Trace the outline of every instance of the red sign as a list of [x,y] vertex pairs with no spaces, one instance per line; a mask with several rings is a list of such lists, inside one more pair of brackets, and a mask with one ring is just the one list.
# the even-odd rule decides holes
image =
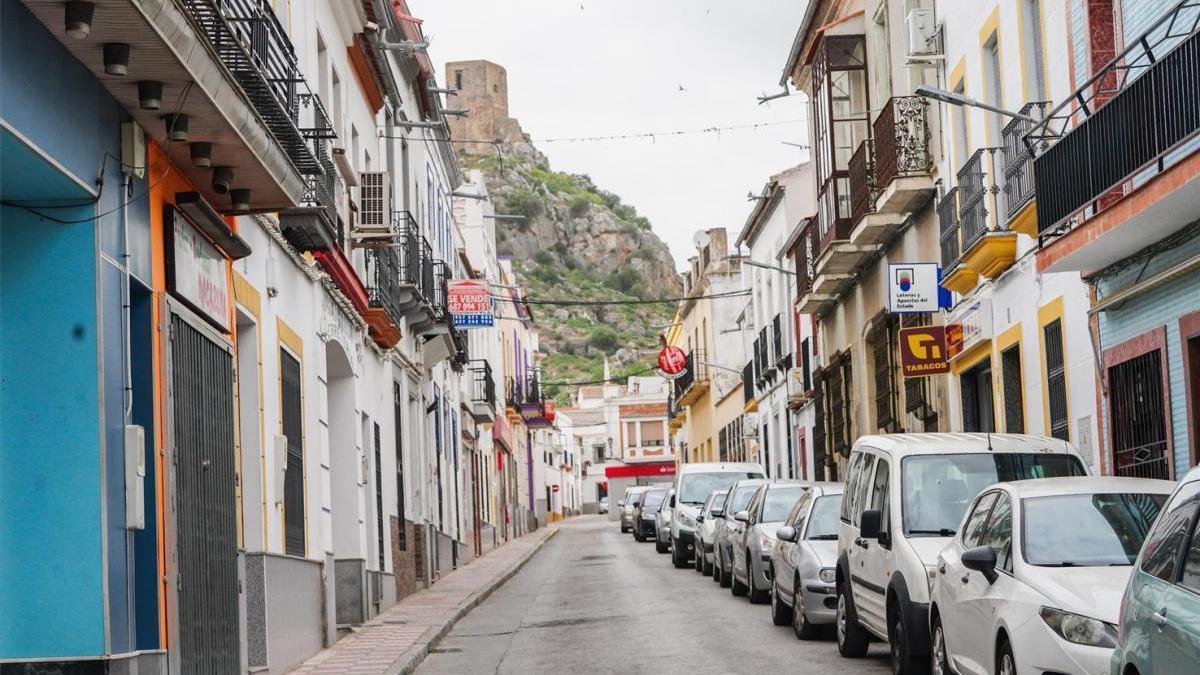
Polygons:
[[947,352],[947,332],[944,326],[927,326],[923,327],[905,328],[899,331],[900,360],[902,372],[905,377],[921,377],[949,372],[949,366]]
[[556,484],[551,486],[552,488],[552,492],[556,493],[560,491],[560,486]]
[[449,281],[447,285],[447,308],[452,317],[457,328],[478,328],[489,327],[494,324],[494,319],[489,282],[469,279]]
[[544,409],[543,416],[548,422],[553,423],[556,417],[555,403],[552,401],[546,401],[544,404]]
[[666,346],[659,353],[657,361],[658,367],[658,373],[663,377],[669,379],[674,379],[682,375],[686,367],[686,355],[680,347]]
[[614,465],[605,466],[605,476],[610,479],[619,478],[654,476],[667,476],[675,474],[676,468],[674,462],[660,462],[656,463]]

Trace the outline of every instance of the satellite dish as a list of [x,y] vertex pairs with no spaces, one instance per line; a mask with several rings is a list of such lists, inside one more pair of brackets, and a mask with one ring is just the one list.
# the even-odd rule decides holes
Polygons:
[[708,232],[704,230],[700,230],[695,233],[692,240],[697,249],[702,249],[709,243],[710,239]]

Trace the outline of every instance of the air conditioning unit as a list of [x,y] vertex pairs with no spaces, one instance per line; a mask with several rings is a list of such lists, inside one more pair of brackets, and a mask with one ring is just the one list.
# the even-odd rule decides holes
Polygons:
[[908,37],[908,57],[927,57],[941,54],[941,49],[939,31],[934,10],[917,8],[910,11],[907,16],[905,21]]
[[362,172],[359,176],[359,206],[357,222],[357,229],[364,232],[373,233],[390,232],[391,223],[390,184],[388,172],[383,171],[378,172]]
[[745,413],[743,417],[742,434],[743,438],[750,439],[758,438],[758,431],[760,423],[760,413]]

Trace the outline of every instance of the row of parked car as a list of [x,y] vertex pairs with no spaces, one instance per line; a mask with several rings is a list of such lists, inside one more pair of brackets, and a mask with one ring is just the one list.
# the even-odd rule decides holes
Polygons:
[[766,479],[756,464],[682,464],[673,483],[629,488],[619,505],[621,529],[671,555],[675,568],[691,567],[753,603],[769,604],[774,625],[791,626],[799,639],[812,640],[832,633],[842,657],[863,657],[872,641],[886,642],[895,674],[1024,675],[1182,675],[1200,672],[1200,467],[1192,469],[1180,482],[1120,477],[1093,477],[1075,449],[1058,439],[1008,434],[897,434],[862,437],[851,450],[844,483]]

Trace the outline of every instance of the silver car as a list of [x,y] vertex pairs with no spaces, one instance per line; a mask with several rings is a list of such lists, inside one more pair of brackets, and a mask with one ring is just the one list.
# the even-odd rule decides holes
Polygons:
[[633,514],[637,507],[640,506],[641,497],[646,491],[650,489],[649,486],[633,486],[626,490],[624,498],[617,503],[620,510],[620,521],[621,533],[625,533],[630,532],[633,528]]
[[771,556],[772,586],[772,620],[777,625],[792,625],[797,638],[808,639],[819,637],[825,627],[833,623],[836,612],[836,572],[838,527],[843,485],[839,483],[816,483],[799,502],[777,532],[778,543]]
[[759,487],[744,511],[736,512],[734,518],[744,526],[730,538],[732,557],[731,593],[735,596],[747,595],[751,603],[758,604],[768,602],[771,582],[768,572],[771,554],[775,546],[777,529],[798,502],[810,488],[811,483],[795,481],[778,481],[765,484]]
[[718,509],[714,509],[712,517],[716,519],[713,536],[714,552],[714,580],[718,582],[722,588],[730,587],[732,580],[732,566],[733,558],[731,539],[741,531],[743,524],[734,518],[735,514],[744,510],[759,487],[767,482],[762,479],[744,479],[736,482],[731,486],[725,500]]
[[716,490],[711,492],[704,502],[696,518],[696,535],[694,563],[696,571],[706,575],[712,575],[714,554],[713,545],[713,537],[715,530],[716,518],[712,515],[714,510],[719,509],[729,491],[725,490]]
[[671,551],[670,536],[671,524],[673,513],[672,503],[674,500],[675,490],[671,489],[661,504],[655,517],[656,531],[656,537],[655,541],[657,553],[665,554]]

